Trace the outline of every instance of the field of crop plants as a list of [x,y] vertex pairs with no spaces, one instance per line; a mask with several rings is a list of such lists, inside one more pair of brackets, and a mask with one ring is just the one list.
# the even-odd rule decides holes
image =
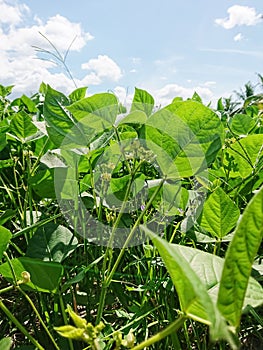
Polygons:
[[219,100],[216,108],[204,105],[197,94],[186,101],[177,96],[167,107],[156,107],[153,97],[146,91],[136,88],[131,106],[124,107],[113,93],[101,93],[86,97],[86,88],[78,88],[67,96],[42,83],[38,92],[30,97],[25,95],[10,100],[11,86],[0,86],[0,349],[94,350],[139,349],[263,349],[262,235],[263,231],[263,94],[251,94],[236,102],[223,98]]

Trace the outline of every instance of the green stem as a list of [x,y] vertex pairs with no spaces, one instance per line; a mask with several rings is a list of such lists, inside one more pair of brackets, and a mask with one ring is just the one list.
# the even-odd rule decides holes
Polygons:
[[14,269],[11,261],[7,253],[5,251],[3,254],[5,257],[10,268],[14,283],[13,283],[16,287],[17,283],[17,277],[16,277]]
[[127,247],[135,231],[139,225],[143,217],[155,198],[162,186],[165,180],[166,179],[162,179],[162,180],[158,186],[148,202],[147,203],[144,209],[139,216],[130,232],[130,233],[121,249],[119,254],[109,274],[102,284],[102,289],[101,291],[99,305],[96,320],[96,325],[97,323],[98,325],[101,320],[102,315],[105,303],[105,301],[107,290],[111,282],[115,272],[124,254],[125,250]]
[[[108,285],[107,281],[108,277],[105,276],[106,272],[106,266],[108,261],[108,263],[107,271],[109,271],[111,267],[113,254],[112,253],[112,244],[114,239],[115,233],[118,227],[120,221],[125,210],[127,204],[131,189],[134,178],[134,174],[136,173],[137,168],[134,173],[130,173],[131,177],[128,184],[124,199],[122,202],[122,207],[121,205],[120,211],[116,220],[113,227],[110,238],[109,243],[107,246],[104,258],[102,269],[102,279],[103,277],[102,287],[97,314],[96,320],[96,324],[100,324],[99,323],[101,319],[105,303],[105,299],[107,291]],[[130,167],[129,166],[129,171],[131,171]],[[117,130],[116,128],[116,132],[118,136]],[[124,154],[123,157],[125,156]]]
[[155,198],[162,186],[165,180],[166,179],[162,179],[162,180],[158,186],[148,202],[147,203],[144,209],[139,216],[136,221],[131,231],[124,244],[114,265],[107,279],[107,285],[109,285],[110,284],[114,274],[127,247],[137,227],[138,227],[146,212],[148,210]]
[[132,348],[132,350],[141,350],[147,348],[153,344],[160,341],[161,340],[173,333],[178,331],[178,329],[182,326],[186,319],[186,316],[182,315],[177,320],[172,323],[166,328],[160,332],[156,334],[150,338],[146,340]]
[[23,229],[18,232],[13,234],[12,239],[19,237],[23,235],[28,232],[29,232],[35,228],[41,227],[42,226],[56,219],[57,218],[61,217],[63,215],[60,213],[53,216],[42,220],[35,223],[30,226]]
[[[68,320],[66,315],[64,302],[63,299],[63,298],[60,292],[59,293],[59,298],[60,306],[61,310],[64,323],[66,325],[68,324]],[[71,339],[68,339],[69,346],[70,350],[74,350],[74,348],[73,343]]]
[[10,286],[9,286],[0,290],[0,295],[4,293],[8,292],[14,289],[14,286],[12,285]]
[[32,337],[24,327],[17,319],[8,309],[4,304],[2,300],[0,300],[0,307],[2,310],[7,316],[15,325],[31,342],[37,349],[41,350],[45,350],[38,342],[35,338]]
[[27,300],[38,318],[44,329],[52,342],[57,350],[61,350],[60,349],[52,335],[48,329],[41,316],[35,306],[33,302],[29,296],[18,286],[17,287],[18,291],[23,294],[23,295]]

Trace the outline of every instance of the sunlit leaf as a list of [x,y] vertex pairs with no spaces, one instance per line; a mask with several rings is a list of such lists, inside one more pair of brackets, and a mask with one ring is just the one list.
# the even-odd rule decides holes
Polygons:
[[162,258],[176,288],[177,294],[178,294],[182,310],[187,316],[197,321],[201,322],[210,326],[211,339],[227,339],[235,350],[237,348],[230,332],[224,320],[212,299],[208,294],[206,286],[194,271],[188,261],[180,253],[177,248],[177,246],[169,243],[155,234],[144,226],[140,226],[152,240]]
[[235,203],[231,200],[223,190],[223,189],[219,187],[212,193],[206,201],[205,201],[201,218],[200,225],[206,230],[214,236],[221,239],[231,231],[236,224],[240,213],[238,208]]
[[53,89],[49,86],[47,86],[47,91],[45,96],[44,107],[43,111],[45,120],[46,120],[48,133],[51,140],[56,146],[63,147],[75,147],[82,146],[87,144],[87,140],[83,130],[77,121],[72,118],[70,114],[66,108],[70,103],[69,99],[61,93]]
[[224,268],[221,280],[217,304],[222,314],[235,328],[239,326],[242,309],[249,279],[254,259],[263,237],[263,186],[259,191],[252,199],[247,206],[237,227],[233,238],[228,248],[225,260]]
[[133,99],[131,108],[131,112],[138,111],[142,111],[148,116],[151,114],[154,106],[154,100],[152,96],[146,91],[138,88],[135,88],[135,91]]

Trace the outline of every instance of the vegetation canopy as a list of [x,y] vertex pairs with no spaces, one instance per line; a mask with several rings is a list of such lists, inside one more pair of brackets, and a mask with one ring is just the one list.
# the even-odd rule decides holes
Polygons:
[[247,83],[245,91],[238,92],[241,102],[220,98],[216,108],[205,105],[198,94],[187,100],[176,97],[168,106],[157,108],[153,97],[146,91],[136,87],[131,106],[123,106],[113,93],[101,93],[87,96],[87,88],[78,88],[67,96],[42,82],[38,92],[33,95],[10,99],[13,86],[0,86],[0,283],[0,349],[93,349],[97,350],[130,349],[236,349],[259,349],[263,342],[262,329],[263,325],[262,252],[263,216],[263,95],[251,93],[252,85]]

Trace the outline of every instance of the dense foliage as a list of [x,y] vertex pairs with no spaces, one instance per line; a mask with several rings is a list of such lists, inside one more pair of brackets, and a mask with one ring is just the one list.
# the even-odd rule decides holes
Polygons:
[[262,266],[263,200],[263,98],[261,94],[246,96],[241,103],[234,103],[229,99],[220,99],[216,109],[204,105],[197,94],[185,101],[177,97],[167,106],[158,109],[151,94],[136,87],[132,105],[126,110],[113,93],[101,93],[86,97],[86,88],[77,89],[67,96],[42,83],[38,93],[10,100],[11,86],[0,86],[0,337],[0,349],[127,349],[236,349],[241,345],[248,349],[259,349],[262,343],[263,311]]

